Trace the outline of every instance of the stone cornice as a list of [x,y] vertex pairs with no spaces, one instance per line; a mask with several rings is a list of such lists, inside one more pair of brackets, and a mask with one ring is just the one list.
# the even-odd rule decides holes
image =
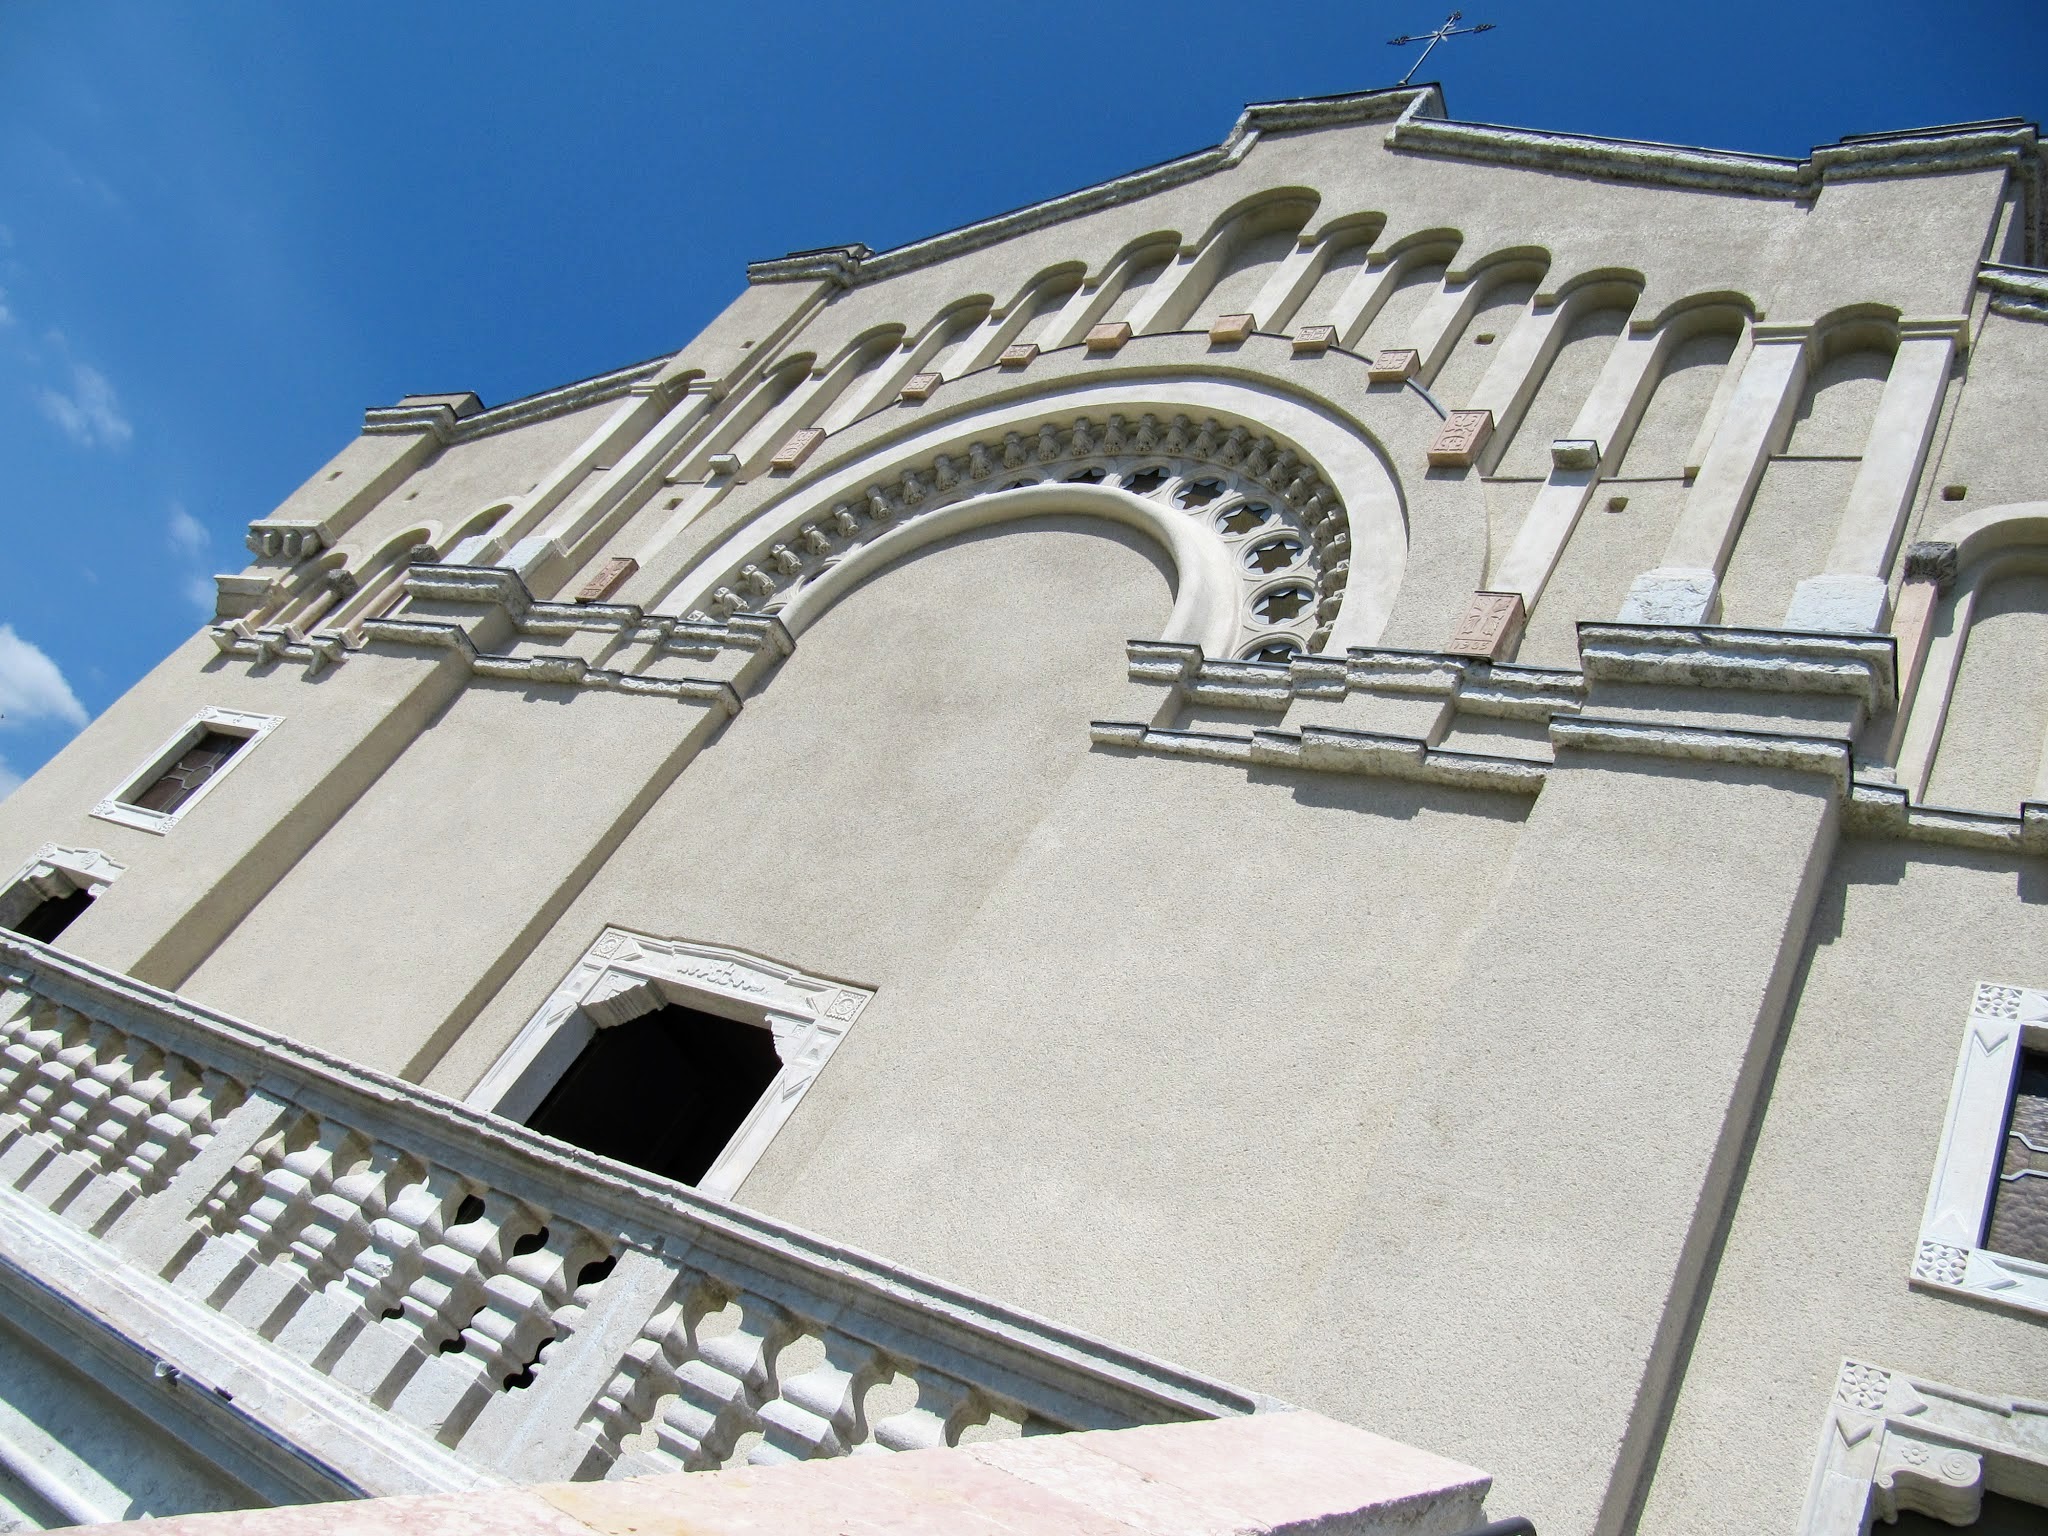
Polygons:
[[1840,794],[1849,792],[1851,756],[1847,744],[1839,740],[1782,733],[1579,716],[1552,718],[1549,734],[1555,747],[1698,762],[1716,762],[1817,773],[1831,780]]
[[2037,321],[2048,321],[2048,269],[1986,263],[1980,267],[1977,282],[1989,294],[1989,304],[1993,311],[2014,318]]
[[443,397],[419,397],[391,406],[372,407],[364,412],[364,434],[382,435],[430,433],[444,445],[484,437],[625,396],[660,373],[674,354],[664,355],[461,416]]
[[1582,663],[1587,681],[1852,696],[1873,712],[1890,708],[1895,696],[1896,641],[1890,636],[1863,636],[1699,626],[1652,626],[1582,623],[1578,627]]
[[1814,149],[1803,159],[1448,120],[1435,85],[1248,105],[1221,144],[881,252],[858,245],[830,247],[748,265],[749,282],[809,280],[850,287],[928,266],[1035,230],[1172,189],[1241,162],[1263,135],[1392,121],[1386,144],[1398,151],[1644,184],[1775,198],[1808,198],[1830,181],[1930,175],[1987,168],[2010,168],[2024,187],[2027,253],[2036,258],[2043,248],[2043,156],[2036,125],[2013,118],[1852,137]]

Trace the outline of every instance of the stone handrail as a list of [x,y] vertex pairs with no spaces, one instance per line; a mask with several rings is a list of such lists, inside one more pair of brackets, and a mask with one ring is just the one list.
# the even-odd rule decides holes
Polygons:
[[[407,1492],[547,1477],[584,1479],[935,1446],[1029,1433],[1228,1416],[1274,1405],[616,1164],[11,934],[0,934],[0,1270],[78,1272],[80,1293],[117,1295],[152,1322],[129,1330],[132,1346],[158,1354],[157,1376],[204,1382],[351,1492]],[[94,1299],[77,1310],[116,1316]]]

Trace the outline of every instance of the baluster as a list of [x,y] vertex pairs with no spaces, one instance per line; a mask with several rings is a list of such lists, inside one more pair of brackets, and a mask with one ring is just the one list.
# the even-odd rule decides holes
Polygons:
[[[827,1329],[821,1336],[809,1335],[786,1349],[777,1367],[783,1378],[778,1395],[759,1410],[764,1440],[747,1456],[750,1463],[765,1464],[846,1455],[864,1436],[860,1410],[866,1391],[887,1369],[877,1348],[839,1330]],[[818,1363],[792,1375],[790,1355],[807,1343],[820,1346]]]
[[[871,1426],[867,1440],[852,1448],[856,1454],[938,1448],[953,1444],[957,1420],[968,1413],[975,1393],[968,1383],[922,1365],[900,1363],[895,1378],[871,1388],[864,1413]],[[911,1389],[909,1402],[887,1413],[877,1398],[902,1398],[904,1387]]]
[[[722,1466],[734,1459],[741,1436],[757,1430],[759,1405],[774,1393],[774,1361],[784,1345],[800,1331],[798,1320],[767,1299],[742,1293],[718,1311],[698,1319],[690,1331],[691,1354],[677,1370],[677,1393],[655,1424],[655,1443],[690,1471]],[[733,1325],[715,1335],[706,1335],[712,1320]]]

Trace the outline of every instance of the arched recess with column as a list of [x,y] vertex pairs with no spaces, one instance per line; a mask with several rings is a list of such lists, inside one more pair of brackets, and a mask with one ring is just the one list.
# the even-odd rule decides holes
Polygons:
[[1580,492],[1577,515],[1545,582],[1519,653],[1521,660],[1566,666],[1577,664],[1577,620],[1617,613],[1638,573],[1657,565],[1671,538],[1715,410],[1733,376],[1729,366],[1753,308],[1746,298],[1720,292],[1688,297],[1649,320],[1632,317],[1626,333],[1612,345],[1593,391],[1561,435],[1600,443],[1602,474]]
[[1552,469],[1551,443],[1565,437],[1592,391],[1615,345],[1624,333],[1644,285],[1640,274],[1629,271],[1602,271],[1583,274],[1558,287],[1554,304],[1524,317],[1541,338],[1526,347],[1530,357],[1518,409],[1510,403],[1500,410],[1492,472],[1497,476],[1543,479]]
[[1467,271],[1460,284],[1448,286],[1439,300],[1439,324],[1415,339],[1423,354],[1423,375],[1432,393],[1446,408],[1460,409],[1471,399],[1485,377],[1508,351],[1504,343],[1520,324],[1549,269],[1550,255],[1540,248],[1520,247],[1488,254]]
[[[1222,314],[1254,313],[1260,328],[1266,328],[1267,316],[1255,314],[1269,282],[1292,260],[1298,265],[1309,258],[1295,256],[1300,236],[1319,205],[1319,196],[1304,188],[1289,188],[1265,193],[1224,217],[1206,243],[1188,280],[1188,300],[1172,323],[1202,330]],[[1163,314],[1151,329],[1168,329]]]
[[1293,306],[1266,317],[1267,328],[1275,331],[1313,325],[1339,325],[1345,316],[1344,300],[1364,275],[1371,249],[1385,227],[1385,215],[1375,212],[1348,215],[1326,222],[1318,232],[1313,261],[1301,287],[1291,297]]
[[1225,379],[1134,378],[1083,385],[992,405],[862,453],[762,509],[690,565],[656,606],[665,612],[717,618],[741,611],[775,612],[796,633],[869,572],[935,539],[1061,506],[1073,515],[1139,527],[1168,551],[1177,574],[1170,638],[1197,641],[1211,654],[1276,654],[1374,643],[1387,625],[1405,565],[1409,535],[1395,475],[1367,433],[1306,402]]
[[1772,454],[1758,483],[1720,585],[1723,624],[1775,626],[1783,622],[1798,582],[1823,572],[1867,444],[1898,341],[1897,311],[1876,306],[1860,306],[1822,318],[1808,347],[1806,379],[1781,450]]
[[2048,501],[1984,508],[1941,527],[1929,541],[1956,547],[1956,579],[1931,616],[1931,640],[1912,696],[1903,706],[1909,711],[1898,762],[1898,778],[1921,802],[2013,814],[2021,802],[2048,800],[2048,671],[2040,662],[2048,652]]
[[1411,345],[1415,327],[1432,298],[1438,293],[1463,241],[1461,232],[1434,227],[1402,237],[1363,270],[1353,284],[1354,303],[1343,306],[1348,312],[1339,323],[1339,341],[1364,354]]

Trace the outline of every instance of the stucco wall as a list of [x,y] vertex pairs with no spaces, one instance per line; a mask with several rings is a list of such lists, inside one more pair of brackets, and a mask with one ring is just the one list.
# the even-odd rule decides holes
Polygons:
[[1850,1356],[1970,1390],[2038,1397],[2048,1374],[2048,1333],[2038,1318],[1910,1290],[1907,1280],[1973,990],[1979,980],[2039,985],[2048,948],[2048,878],[2039,863],[1854,840],[1842,846],[1817,908],[1811,942],[1773,1087],[1640,1529],[1678,1536],[1789,1529],[1803,1501],[1837,1369]]

